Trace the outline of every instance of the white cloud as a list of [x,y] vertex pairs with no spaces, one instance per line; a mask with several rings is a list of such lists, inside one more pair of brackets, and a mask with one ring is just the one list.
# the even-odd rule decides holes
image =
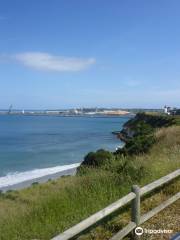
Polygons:
[[96,63],[94,58],[86,58],[88,59],[69,57],[57,56],[46,53],[40,52],[26,52],[24,53],[20,53],[13,56],[13,58],[24,65],[38,70],[53,71],[63,72],[64,71],[80,71],[86,69],[92,65]]

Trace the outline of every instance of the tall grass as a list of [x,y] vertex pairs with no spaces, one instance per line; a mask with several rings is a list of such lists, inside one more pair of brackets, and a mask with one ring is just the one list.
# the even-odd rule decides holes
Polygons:
[[56,181],[52,180],[44,184],[39,184],[20,191],[15,191],[0,195],[0,240],[17,240],[40,239],[44,240],[49,239],[59,233],[106,206],[129,192],[132,183],[136,183],[142,185],[146,184],[179,168],[180,164],[180,127],[176,126],[156,130],[156,142],[147,154],[142,154],[137,156],[127,157],[120,157],[109,162],[104,167],[97,169],[90,168],[85,175],[73,176],[62,178]]

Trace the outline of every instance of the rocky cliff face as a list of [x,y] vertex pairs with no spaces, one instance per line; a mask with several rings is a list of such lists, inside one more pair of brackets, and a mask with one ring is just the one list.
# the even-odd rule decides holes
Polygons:
[[118,139],[119,137],[122,141],[126,142],[130,139],[132,138],[140,132],[146,131],[147,132],[149,127],[149,131],[153,129],[159,128],[162,127],[166,127],[170,126],[174,124],[174,118],[171,116],[157,115],[142,113],[138,113],[135,117],[129,120],[128,122],[124,124],[123,129],[119,132],[115,132],[113,133],[117,135]]

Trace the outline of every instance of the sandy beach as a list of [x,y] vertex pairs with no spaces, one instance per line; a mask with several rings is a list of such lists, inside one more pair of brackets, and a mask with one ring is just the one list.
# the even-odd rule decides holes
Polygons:
[[1,187],[0,190],[0,191],[5,192],[9,190],[18,190],[29,187],[30,186],[35,182],[41,183],[45,183],[46,182],[50,179],[58,179],[60,177],[70,175],[75,175],[76,171],[76,168],[72,168],[74,169],[70,169],[53,174],[51,174],[38,178],[37,178],[30,180],[22,182],[17,184],[11,185],[5,187]]

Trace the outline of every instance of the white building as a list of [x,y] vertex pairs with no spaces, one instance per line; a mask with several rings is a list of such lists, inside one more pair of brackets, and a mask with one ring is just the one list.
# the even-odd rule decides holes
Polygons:
[[164,113],[168,115],[172,114],[171,113],[171,109],[172,111],[171,107],[169,107],[165,105],[164,108]]

